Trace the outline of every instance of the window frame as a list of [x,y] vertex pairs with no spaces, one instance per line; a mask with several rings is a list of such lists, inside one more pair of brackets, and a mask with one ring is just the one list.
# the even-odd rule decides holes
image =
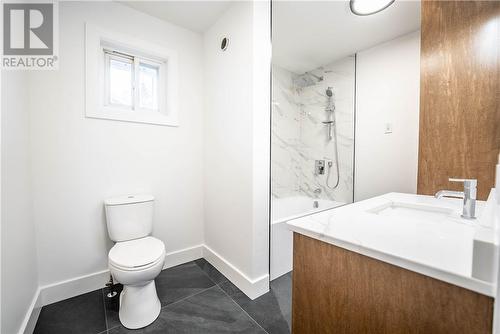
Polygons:
[[[117,109],[123,108],[129,111],[144,112],[144,111],[161,112],[164,107],[165,99],[163,94],[161,94],[165,89],[165,78],[167,74],[165,68],[165,62],[161,60],[156,60],[123,52],[117,48],[103,47],[102,51],[104,58],[104,85],[103,89],[104,93],[104,107],[108,108]],[[120,61],[129,60],[131,65],[131,105],[116,104],[111,102],[110,67],[110,60],[113,59]],[[156,96],[157,108],[149,108],[141,106],[140,89],[140,66],[143,64],[157,69],[157,79]]]
[[[103,30],[87,23],[86,28],[86,58],[86,98],[85,117],[94,118],[172,126],[179,126],[177,98],[178,93],[177,62],[177,52],[133,38]],[[132,106],[128,106],[110,103],[109,94],[109,67],[107,63],[107,58],[116,57],[121,60],[128,57],[132,60]],[[158,67],[157,97],[158,109],[140,107],[138,95],[140,90],[138,86],[139,80],[139,67],[141,63]]]

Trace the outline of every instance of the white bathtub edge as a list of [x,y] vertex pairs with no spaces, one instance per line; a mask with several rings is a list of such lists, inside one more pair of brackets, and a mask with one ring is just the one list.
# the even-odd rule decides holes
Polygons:
[[[284,223],[288,222],[288,221],[300,218],[314,214],[338,208],[346,205],[351,203],[337,202],[335,202],[336,204],[332,206],[329,206],[325,208],[314,209],[306,211],[296,214],[283,217],[276,218],[271,220],[271,225],[275,224]],[[314,201],[314,197],[310,199]]]

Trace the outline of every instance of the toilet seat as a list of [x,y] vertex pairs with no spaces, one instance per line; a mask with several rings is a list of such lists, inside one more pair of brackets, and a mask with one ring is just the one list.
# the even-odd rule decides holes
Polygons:
[[133,267],[128,267],[122,266],[109,262],[109,267],[112,268],[123,271],[124,272],[137,272],[144,271],[150,268],[155,267],[158,263],[162,262],[162,266],[163,266],[164,258],[163,256],[156,261],[152,263],[143,266]]
[[143,270],[156,265],[160,261],[164,261],[165,247],[162,241],[153,237],[149,236],[143,238],[120,242],[116,243],[111,249],[108,256],[109,264],[121,270],[132,271]]

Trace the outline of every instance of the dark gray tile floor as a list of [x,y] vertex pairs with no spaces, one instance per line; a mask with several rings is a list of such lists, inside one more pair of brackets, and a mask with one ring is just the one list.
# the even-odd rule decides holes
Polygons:
[[[137,330],[128,330],[121,325],[118,318],[118,296],[112,299],[106,297],[107,289],[98,290],[43,307],[35,329],[35,334],[57,334],[61,333],[82,334],[111,334],[134,333],[142,334],[163,333],[187,333],[191,334],[202,333],[290,333],[291,305],[291,272],[271,282],[271,288],[268,293],[254,300],[250,299],[204,259],[201,259],[163,270],[156,280],[158,295],[162,304],[162,310],[157,320],[148,327]],[[116,285],[117,292],[121,291],[121,286]]]

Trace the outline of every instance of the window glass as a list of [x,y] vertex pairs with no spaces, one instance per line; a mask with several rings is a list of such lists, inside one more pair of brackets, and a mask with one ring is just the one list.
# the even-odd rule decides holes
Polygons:
[[140,63],[138,77],[139,75],[139,104],[140,108],[142,108],[154,110],[158,110],[158,88],[159,66],[144,63]]
[[132,107],[132,101],[133,91],[132,86],[133,80],[132,61],[127,59],[111,58],[109,60],[109,103]]

